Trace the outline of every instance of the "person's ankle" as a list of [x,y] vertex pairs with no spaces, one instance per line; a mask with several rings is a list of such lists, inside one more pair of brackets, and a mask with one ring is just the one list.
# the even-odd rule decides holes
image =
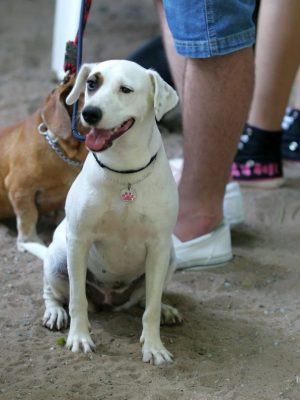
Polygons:
[[174,231],[174,233],[178,239],[184,242],[191,240],[204,235],[210,232],[219,226],[222,221],[222,217],[214,216],[192,215],[188,217],[184,216],[179,216]]

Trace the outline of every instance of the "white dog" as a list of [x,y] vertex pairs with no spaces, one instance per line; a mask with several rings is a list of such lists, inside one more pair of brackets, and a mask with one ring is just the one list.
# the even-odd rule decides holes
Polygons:
[[178,200],[176,186],[165,153],[156,121],[176,105],[178,98],[175,91],[154,71],[145,69],[130,61],[113,60],[95,64],[86,64],[82,66],[73,89],[67,98],[67,104],[73,104],[85,87],[85,101],[81,116],[82,123],[92,128],[86,137],[86,145],[90,151],[82,170],[69,191],[66,202],[66,218],[55,231],[53,241],[44,254],[44,296],[46,309],[43,320],[45,327],[61,329],[68,325],[68,317],[64,308],[69,297],[70,328],[66,346],[76,352],[82,347],[84,352],[90,352],[94,346],[89,331],[87,298],[97,305],[110,305],[117,309],[126,308],[145,300],[145,311],[143,317],[143,329],[141,337],[143,361],[158,364],[172,361],[172,355],[163,345],[160,336],[160,321],[171,323],[181,322],[181,315],[172,307],[161,304],[162,291],[175,268],[175,260],[171,237],[177,216]]

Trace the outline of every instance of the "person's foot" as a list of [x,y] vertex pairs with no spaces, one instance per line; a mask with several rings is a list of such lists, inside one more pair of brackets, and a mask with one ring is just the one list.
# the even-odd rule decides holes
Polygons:
[[238,182],[242,187],[265,188],[276,188],[282,185],[284,181],[282,169],[281,150],[281,143],[282,131],[271,132],[254,127],[247,124],[242,135],[241,135],[237,153],[231,168],[231,173],[232,179]]
[[[221,219],[198,214],[191,215],[190,211],[189,209],[186,218],[183,216],[179,216],[178,222],[176,226],[175,233],[178,238],[182,240],[190,240],[202,235],[210,232],[220,224]],[[223,203],[223,213],[225,221],[232,227],[244,222],[244,212],[242,196],[238,182],[229,182],[226,187]],[[178,185],[181,177],[183,162],[183,158],[176,158],[168,160],[176,183]]]
[[174,230],[174,234],[175,234],[177,238],[184,242],[188,241],[208,233],[215,229],[220,224],[220,220],[215,217],[209,217],[199,214],[200,215],[190,214],[185,215],[179,215],[176,226]]
[[[227,184],[223,204],[223,208],[225,220],[220,223],[219,218],[207,216],[195,213],[191,213],[191,209],[187,207],[188,211],[185,215],[180,213],[173,237],[173,242],[175,250],[178,270],[187,269],[199,270],[214,267],[224,266],[228,261],[232,259],[232,251],[230,229],[230,225],[235,225],[244,222],[244,214],[242,198],[239,186],[236,182],[231,182]],[[178,185],[181,177],[183,163],[182,159],[178,158],[169,160],[170,166],[177,185]],[[197,202],[195,208],[197,211]]]
[[232,251],[230,229],[228,223],[224,222],[209,233],[205,234],[184,242],[180,241],[176,236],[173,236],[173,242],[175,250],[177,266],[176,270],[191,269],[196,270],[223,266],[232,259]]

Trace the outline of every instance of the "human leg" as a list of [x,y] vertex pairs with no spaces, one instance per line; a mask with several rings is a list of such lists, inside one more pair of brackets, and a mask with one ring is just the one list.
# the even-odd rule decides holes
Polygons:
[[299,66],[295,82],[295,93],[293,105],[293,108],[300,110],[300,68]]
[[300,4],[299,0],[286,0],[283,7],[282,1],[278,0],[262,0],[259,13],[258,32],[256,49],[255,53],[256,67],[256,80],[254,92],[248,120],[249,124],[270,131],[280,131],[283,116],[288,100],[293,82],[300,62],[300,49],[299,45],[300,29],[299,19],[300,11]]
[[214,229],[221,223],[223,216],[223,199],[225,187],[229,177],[230,166],[232,162],[240,132],[246,119],[252,92],[253,78],[253,60],[252,49],[248,47],[230,54],[206,58],[188,58],[178,55],[175,50],[172,38],[161,7],[159,7],[166,50],[177,89],[181,98],[183,120],[184,142],[184,165],[179,186],[180,205],[178,221],[176,226],[175,233],[180,240],[187,241],[205,234]]
[[179,190],[181,201],[178,222],[175,232],[180,239],[187,240],[206,233],[218,226],[222,220],[223,216],[222,205],[225,187],[229,178],[229,173],[240,131],[246,118],[252,91],[252,49],[246,49],[232,54],[205,60],[199,59],[188,59],[183,89],[183,122],[185,139],[184,144],[184,165]]
[[282,138],[282,130],[281,125],[285,110],[290,94],[291,87],[300,61],[300,51],[299,44],[300,26],[298,22],[298,18],[300,11],[300,2],[296,0],[289,0],[285,2],[284,7],[280,0],[262,0],[259,12],[257,41],[255,54],[256,66],[256,79],[254,93],[247,124],[242,134],[235,159],[232,168],[232,177],[245,186],[269,188],[278,187],[284,182],[282,168],[281,144]]

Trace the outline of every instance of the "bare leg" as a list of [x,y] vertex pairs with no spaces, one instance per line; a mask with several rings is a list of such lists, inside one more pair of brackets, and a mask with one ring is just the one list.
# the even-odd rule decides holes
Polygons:
[[176,89],[182,102],[183,99],[183,94],[184,80],[186,68],[186,58],[178,54],[174,48],[173,39],[172,35],[167,24],[165,15],[161,0],[156,0],[157,7],[160,20],[162,33],[164,44],[165,49],[169,63],[170,68],[176,87]]
[[259,15],[258,32],[256,52],[256,81],[253,99],[248,120],[249,124],[265,130],[274,131],[280,131],[283,116],[289,97],[292,84],[298,67],[300,62],[300,48],[299,44],[300,30],[299,18],[300,12],[300,0],[286,0],[283,7],[282,1],[278,0],[262,0]]
[[246,120],[253,87],[253,50],[249,48],[225,56],[215,57],[208,59],[185,59],[176,53],[164,15],[162,7],[158,6],[167,54],[183,107],[184,153],[184,164],[181,181],[179,187],[180,205],[178,221],[174,232],[181,240],[186,241],[207,233],[219,225],[223,217],[223,199],[225,187],[229,179],[230,167],[234,157],[240,133]]
[[295,95],[293,103],[293,107],[299,110],[300,110],[300,68],[298,68],[298,71],[297,76],[295,82]]

